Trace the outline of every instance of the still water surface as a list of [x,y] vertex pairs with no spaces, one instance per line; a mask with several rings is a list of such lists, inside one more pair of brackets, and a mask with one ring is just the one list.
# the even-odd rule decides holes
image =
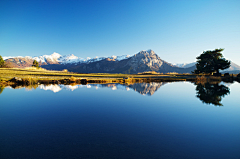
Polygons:
[[144,83],[135,85],[124,86],[119,84],[103,85],[88,85],[84,86],[80,85],[73,86],[53,85],[46,86],[42,85],[35,89],[30,90],[26,88],[19,89],[5,88],[0,95],[0,158],[4,159],[21,158],[19,159],[34,158],[38,159],[47,158],[85,158],[90,159],[107,158],[111,159],[118,158],[200,158],[210,158],[223,159],[228,158],[235,159],[240,159],[240,100],[239,96],[240,90],[240,83],[203,86],[185,82],[177,82],[175,83],[154,83],[148,84]]

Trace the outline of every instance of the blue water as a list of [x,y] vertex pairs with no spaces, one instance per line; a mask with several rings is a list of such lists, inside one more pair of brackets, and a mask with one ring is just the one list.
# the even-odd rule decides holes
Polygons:
[[17,89],[5,88],[0,95],[0,159],[18,159],[67,158],[108,159],[129,158],[177,158],[175,159],[188,158],[201,159],[205,158],[228,159],[240,159],[240,100],[239,96],[240,90],[240,84],[236,83],[228,85],[230,93],[222,97],[221,102],[223,106],[216,106],[212,104],[207,104],[196,97],[196,85],[185,82],[178,82],[174,83],[164,83],[155,89],[151,87],[153,91],[148,91],[149,87],[136,86],[108,85],[94,85],[82,86],[68,87],[61,85],[56,87],[53,93],[52,88],[43,86],[30,90],[25,88]]

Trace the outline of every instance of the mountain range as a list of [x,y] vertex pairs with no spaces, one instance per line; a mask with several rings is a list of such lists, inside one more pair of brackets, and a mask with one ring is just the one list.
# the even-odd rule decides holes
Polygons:
[[[172,64],[167,62],[163,60],[152,50],[146,50],[148,51],[143,50],[138,53],[133,55],[134,56],[126,55],[118,56],[104,57],[88,58],[84,59],[76,56],[72,54],[68,55],[61,55],[55,52],[50,55],[44,55],[36,57],[32,57],[28,56],[24,57],[20,56],[16,57],[3,57],[3,59],[13,67],[23,68],[26,67],[31,67],[33,60],[39,61],[39,66],[46,69],[55,70],[60,70],[67,69],[72,72],[87,73],[127,73],[132,74],[142,72],[150,71],[154,71],[160,73],[167,73],[171,72],[182,73],[191,73],[196,67],[196,62],[191,63],[187,64]],[[227,70],[223,71],[235,71],[240,70],[240,66],[232,62],[231,67]]]

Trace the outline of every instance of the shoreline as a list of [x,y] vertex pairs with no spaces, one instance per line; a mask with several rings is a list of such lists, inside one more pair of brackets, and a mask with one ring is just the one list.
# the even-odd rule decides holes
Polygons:
[[200,82],[222,82],[220,81],[229,82],[240,81],[240,77],[237,77],[237,75],[233,75],[225,76],[218,77],[210,75],[203,75],[181,74],[158,74],[154,73],[154,74],[149,73],[133,74],[120,74],[114,73],[116,74],[102,73],[91,73],[85,74],[60,71],[56,71],[29,69],[7,68],[0,68],[0,85],[6,86],[11,85],[25,85],[48,84],[93,84],[118,83],[122,84],[127,83],[127,84],[136,83],[141,83],[146,82],[144,83],[155,82],[177,82],[181,81]]

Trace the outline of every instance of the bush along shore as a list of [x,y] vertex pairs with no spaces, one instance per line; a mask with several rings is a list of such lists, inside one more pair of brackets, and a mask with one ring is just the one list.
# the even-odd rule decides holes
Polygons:
[[96,79],[92,78],[88,79],[89,78],[77,78],[73,76],[69,78],[59,79],[44,79],[31,77],[23,78],[15,77],[9,80],[4,80],[6,81],[0,80],[0,85],[7,86],[14,86],[18,85],[23,86],[37,85],[44,84],[48,85],[49,84],[62,84],[66,85],[75,84],[80,84],[84,85],[89,84],[101,84],[114,83],[127,84],[140,83],[161,82],[170,82],[187,81],[199,83],[214,82],[222,82],[220,81],[228,82],[232,83],[232,82],[236,81],[240,82],[240,77],[235,76],[225,77],[204,76],[198,76],[194,77],[192,76],[188,77],[179,75],[180,76],[170,77],[150,77],[152,78],[146,77],[142,78],[136,77],[115,78],[100,78]]
[[57,71],[37,70],[15,69],[0,69],[0,85],[6,86],[17,85],[22,85],[29,86],[27,85],[50,84],[86,84],[90,83],[92,84],[97,83],[95,84],[108,83],[127,83],[129,84],[134,83],[164,82],[187,81],[195,82],[199,83],[212,82],[222,82],[220,81],[229,82],[240,81],[240,74],[236,75],[232,75],[226,74],[221,76],[203,75],[179,74],[160,74],[152,73],[154,74],[149,73],[145,74],[146,73],[136,74],[110,74],[100,73],[82,74],[72,73],[64,71]]

